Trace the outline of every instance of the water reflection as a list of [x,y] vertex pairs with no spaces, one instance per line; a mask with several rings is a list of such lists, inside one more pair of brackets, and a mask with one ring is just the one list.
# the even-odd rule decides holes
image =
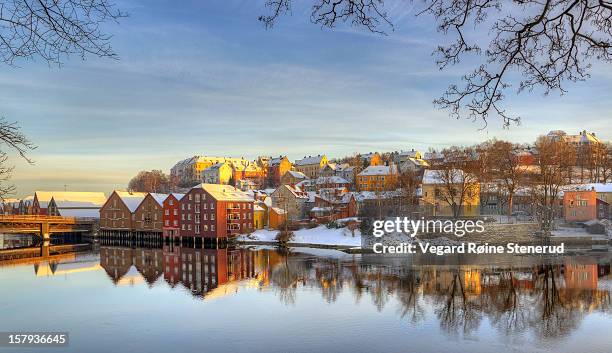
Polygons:
[[100,251],[100,264],[115,284],[134,284],[141,280],[153,287],[161,278],[172,287],[182,286],[195,297],[205,300],[234,294],[246,287],[273,292],[280,302],[290,306],[295,304],[302,290],[319,290],[323,301],[333,304],[343,292],[352,294],[356,305],[369,301],[379,312],[392,303],[397,306],[397,316],[416,324],[433,314],[443,331],[450,335],[470,334],[477,330],[485,319],[497,330],[506,335],[530,332],[543,339],[565,336],[577,329],[584,317],[594,312],[608,313],[610,309],[610,260],[599,261],[563,257],[552,263],[544,263],[537,259],[526,265],[466,265],[446,266],[409,263],[403,259],[389,262],[376,257],[354,255],[332,256],[315,256],[297,251],[281,252],[271,249],[258,250],[240,249],[196,249],[167,246],[161,249],[136,249],[120,247],[102,247]]

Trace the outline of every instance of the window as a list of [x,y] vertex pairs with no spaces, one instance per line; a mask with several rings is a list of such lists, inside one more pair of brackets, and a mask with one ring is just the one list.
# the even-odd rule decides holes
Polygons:
[[215,231],[215,225],[211,225],[211,231]]
[[194,200],[193,199],[192,195],[193,196],[192,194],[189,194],[188,199],[190,201]]
[[200,223],[200,214],[195,214],[195,223]]
[[178,226],[178,221],[176,220],[173,221],[174,226]]
[[181,220],[183,220],[184,222],[185,218],[185,214],[181,214]]
[[214,205],[214,203],[210,203],[210,208],[211,210],[215,208]]
[[205,202],[203,205],[203,209],[206,210],[207,209],[207,205]]
[[213,214],[215,213],[211,214],[211,220],[215,220],[215,214]]
[[171,197],[169,200],[169,205],[173,205],[173,200]]
[[200,202],[200,194],[196,194],[195,197],[195,202]]
[[203,225],[203,227],[204,231],[208,231],[208,226],[207,225]]
[[169,209],[166,209],[165,211],[165,215],[169,215],[170,211],[169,213]]
[[188,204],[187,206],[187,210],[191,210],[191,204]]
[[182,224],[181,227],[182,230],[185,230],[185,224]]
[[248,210],[249,209],[253,208],[250,206],[252,206],[249,202],[248,206]]
[[169,220],[165,220],[165,225],[168,226],[169,226]]
[[208,216],[205,212],[203,215],[203,220],[208,220]]
[[181,210],[185,210],[185,205],[183,204],[181,204]]
[[174,209],[173,212],[173,213],[175,216],[178,215],[178,209]]
[[191,230],[192,228],[191,224],[188,224],[187,227],[188,230]]
[[200,225],[195,225],[195,234],[200,234]]
[[200,211],[200,205],[201,204],[197,203],[194,208],[196,213],[199,213]]
[[190,213],[191,214],[187,214],[187,220],[190,221],[192,220],[192,214]]

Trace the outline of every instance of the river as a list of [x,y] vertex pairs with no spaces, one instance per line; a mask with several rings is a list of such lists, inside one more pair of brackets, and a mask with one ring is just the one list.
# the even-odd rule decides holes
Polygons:
[[[612,317],[610,313],[611,269],[612,256],[609,252],[570,256],[533,257],[529,256],[497,256],[481,257],[352,255],[333,250],[298,248],[280,251],[274,248],[198,249],[169,246],[159,249],[104,246],[95,252],[69,255],[54,260],[0,265],[1,301],[0,331],[64,331],[70,333],[70,345],[59,350],[63,352],[465,352],[610,352],[612,348]],[[18,352],[41,352],[40,348],[19,348]],[[0,347],[0,352],[9,352],[9,348]]]

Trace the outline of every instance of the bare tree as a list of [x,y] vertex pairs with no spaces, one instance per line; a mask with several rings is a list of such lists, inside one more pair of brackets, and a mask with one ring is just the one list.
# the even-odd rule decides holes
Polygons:
[[464,207],[471,200],[478,197],[479,191],[477,175],[473,172],[472,161],[475,156],[475,150],[469,147],[462,148],[454,146],[446,149],[441,152],[444,156],[444,160],[433,165],[434,170],[433,173],[440,187],[436,189],[436,197],[442,200],[450,206],[452,210],[454,218],[458,218],[462,213]]
[[134,177],[130,181],[128,185],[128,190],[136,192],[168,193],[173,190],[173,184],[170,178],[160,170],[153,170],[149,171],[141,171]]
[[568,165],[573,165],[575,149],[565,141],[552,139],[546,136],[540,136],[535,143],[535,147],[537,151],[536,165],[538,169],[532,188],[532,193],[534,197],[535,214],[541,229],[548,235],[553,228],[559,201],[559,195],[562,186],[567,183],[567,179],[564,175]]
[[500,180],[500,185],[503,191],[503,195],[506,197],[508,210],[507,211],[508,217],[512,216],[513,208],[513,204],[514,196],[518,189],[525,183],[528,170],[525,166],[521,165],[517,150],[520,147],[507,141],[494,141],[490,147],[491,160],[495,162],[493,167],[495,179]]
[[[501,104],[513,83],[512,74],[519,73],[521,77],[516,86],[517,93],[527,90],[540,89],[546,94],[556,91],[562,93],[566,92],[565,83],[586,80],[589,76],[591,64],[597,61],[607,63],[612,62],[612,1],[606,0],[422,0],[424,5],[418,15],[428,14],[436,18],[438,31],[455,37],[450,44],[440,45],[435,52],[440,69],[459,63],[467,54],[483,57],[482,63],[471,72],[463,76],[461,85],[451,84],[443,95],[433,102],[440,107],[447,109],[454,118],[466,117],[486,123],[489,115],[494,114],[502,119],[504,126],[520,122],[520,117],[512,115]],[[312,0],[311,22],[324,27],[333,28],[339,23],[348,23],[375,33],[386,34],[385,28],[394,29],[391,17],[384,9],[385,0]],[[280,16],[290,12],[292,0],[265,0],[270,13],[259,18],[269,29]],[[477,41],[481,33],[490,33],[485,49]]]
[[[13,67],[19,59],[30,60],[41,58],[50,65],[60,65],[63,58],[75,54],[84,59],[89,54],[101,57],[118,58],[110,46],[110,36],[104,33],[100,27],[107,22],[114,22],[127,15],[116,9],[114,4],[108,0],[9,0],[0,2],[0,61]],[[4,118],[0,118],[0,142],[6,145],[30,163],[27,153],[36,147],[21,131],[17,123],[8,121]],[[10,178],[12,167],[4,167],[8,156],[2,151],[0,162],[0,183],[5,182]],[[14,186],[1,186],[0,198],[14,191]]]

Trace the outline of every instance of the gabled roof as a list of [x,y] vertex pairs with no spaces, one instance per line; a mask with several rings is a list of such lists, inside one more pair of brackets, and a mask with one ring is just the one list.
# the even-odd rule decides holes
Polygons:
[[324,155],[319,155],[317,156],[311,156],[305,157],[302,159],[296,161],[295,164],[299,166],[311,165],[316,164],[320,164],[322,159],[326,156]]
[[396,174],[397,174],[397,170],[396,166],[392,164],[393,165],[387,166],[370,166],[366,168],[360,173],[357,175],[362,176],[387,175]]
[[135,212],[138,207],[146,197],[147,193],[141,192],[137,192],[119,191],[115,190],[115,192],[119,197],[125,205],[132,213]]
[[[306,199],[308,199],[308,193],[303,191],[298,187],[297,186],[295,187],[288,185],[284,185],[280,187],[283,187],[287,189],[288,189],[295,198]],[[279,191],[280,188],[276,190]]]
[[163,203],[168,196],[169,196],[168,194],[154,193],[149,193],[158,204],[158,205],[163,206]]
[[275,166],[280,164],[284,158],[285,160],[286,158],[286,156],[278,156],[280,157],[272,158],[269,163],[271,166]]
[[41,208],[46,208],[51,200],[52,198],[59,207],[59,203],[74,202],[88,203],[100,207],[106,202],[106,198],[103,192],[77,192],[69,191],[71,192],[63,191],[36,191],[35,194]]
[[184,193],[172,193],[170,194],[176,198],[176,199],[180,201],[185,195]]
[[213,197],[216,201],[254,201],[254,198],[247,193],[240,190],[234,187],[229,185],[213,184],[206,184],[202,183],[193,187],[192,189],[199,188],[204,190]]
[[350,184],[350,182],[343,178],[339,176],[332,176],[328,177],[319,177],[315,180],[317,185],[326,184]]

